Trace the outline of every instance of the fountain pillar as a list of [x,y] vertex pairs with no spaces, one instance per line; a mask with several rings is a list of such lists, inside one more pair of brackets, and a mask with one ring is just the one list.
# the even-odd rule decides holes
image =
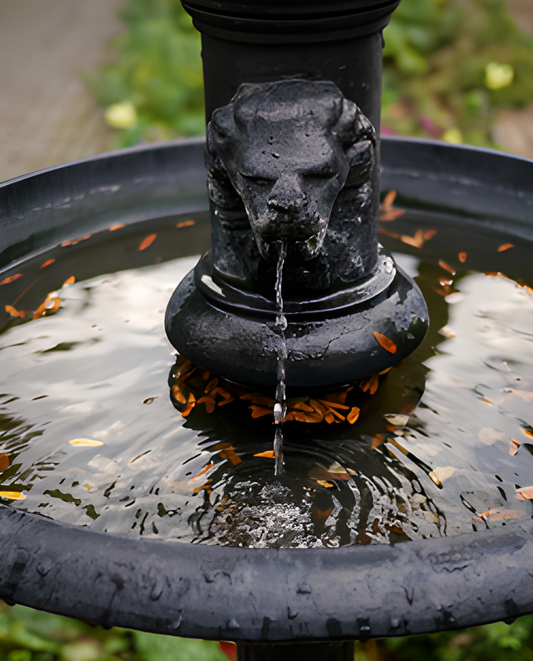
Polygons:
[[[331,3],[296,0],[255,3],[250,0],[194,0],[183,3],[202,35],[207,120],[206,155],[211,212],[212,248],[176,290],[168,306],[165,323],[168,337],[180,353],[201,367],[227,379],[252,387],[276,385],[281,334],[286,338],[286,384],[295,388],[334,388],[386,370],[410,355],[424,337],[428,324],[427,307],[417,286],[378,245],[379,195],[379,139],[382,31],[399,0],[341,0]],[[275,292],[278,257],[283,251],[284,257],[281,316]]]

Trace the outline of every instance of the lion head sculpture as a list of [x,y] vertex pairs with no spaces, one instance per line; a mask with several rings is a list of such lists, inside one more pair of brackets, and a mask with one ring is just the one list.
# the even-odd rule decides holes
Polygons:
[[355,103],[346,99],[333,83],[301,80],[288,80],[273,83],[241,85],[231,103],[215,111],[207,129],[208,184],[213,216],[214,245],[218,245],[218,253],[213,255],[214,265],[221,273],[242,279],[257,278],[261,260],[268,262],[276,258],[278,241],[287,246],[288,259],[300,266],[291,270],[308,281],[309,288],[327,288],[337,279],[350,282],[366,275],[374,267],[377,251],[377,239],[371,218],[377,212],[376,159],[376,142],[374,128]]

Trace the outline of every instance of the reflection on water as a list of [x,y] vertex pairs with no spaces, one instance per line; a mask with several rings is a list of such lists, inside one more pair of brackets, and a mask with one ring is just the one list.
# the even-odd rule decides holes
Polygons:
[[[68,260],[60,250],[18,268],[24,277],[0,287],[1,305],[33,310],[72,273],[87,278],[60,290],[61,308],[56,314],[28,322],[29,317],[7,317],[0,338],[0,493],[3,504],[95,530],[199,543],[254,547],[329,546],[391,542],[458,534],[509,524],[532,515],[530,500],[516,500],[517,488],[533,485],[533,293],[510,279],[467,270],[468,260],[455,275],[444,268],[427,248],[397,257],[404,268],[417,279],[430,308],[431,330],[417,352],[371,386],[353,388],[345,403],[361,409],[356,423],[284,423],[285,474],[274,476],[272,416],[252,418],[251,402],[237,388],[224,406],[211,406],[207,400],[186,411],[167,385],[176,383],[176,359],[163,331],[164,308],[176,284],[195,263],[194,256],[167,262],[173,241],[166,239],[163,255],[156,243],[139,253],[143,233],[127,235],[133,249],[117,255],[117,246],[102,240],[70,248]],[[505,270],[496,260],[510,259],[489,246],[476,261],[474,251],[482,249],[472,236],[450,237],[454,252],[464,245],[478,270]],[[112,252],[116,268],[136,267],[109,275],[92,276],[109,269]],[[513,261],[532,263],[527,244]],[[41,267],[47,258],[58,261],[56,266]],[[437,255],[452,264],[454,254]],[[437,229],[446,245],[445,225]]]

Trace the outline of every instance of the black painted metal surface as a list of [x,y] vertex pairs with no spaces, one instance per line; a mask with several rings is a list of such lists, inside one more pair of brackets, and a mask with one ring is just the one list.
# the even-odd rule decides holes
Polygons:
[[[0,505],[0,598],[95,622],[183,636],[255,641],[340,640],[436,631],[490,622],[533,612],[533,522],[515,523],[499,530],[386,546],[348,547],[337,549],[250,549],[215,547],[126,538],[87,531]],[[192,140],[118,152],[28,175],[0,185],[1,267],[74,236],[108,226],[112,218],[128,224],[151,217],[207,207],[202,140]],[[395,189],[414,206],[447,210],[483,231],[504,230],[508,236],[533,240],[533,162],[495,152],[416,140],[383,140],[383,190]]]

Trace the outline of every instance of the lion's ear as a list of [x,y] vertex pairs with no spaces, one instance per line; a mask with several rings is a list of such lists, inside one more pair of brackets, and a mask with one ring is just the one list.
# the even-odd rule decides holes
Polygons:
[[231,182],[221,156],[221,142],[219,129],[219,125],[212,121],[207,125],[206,136],[206,162],[208,178],[208,189],[209,197],[216,209],[223,214],[224,210],[235,212],[236,211],[244,211],[244,206],[241,198]]

